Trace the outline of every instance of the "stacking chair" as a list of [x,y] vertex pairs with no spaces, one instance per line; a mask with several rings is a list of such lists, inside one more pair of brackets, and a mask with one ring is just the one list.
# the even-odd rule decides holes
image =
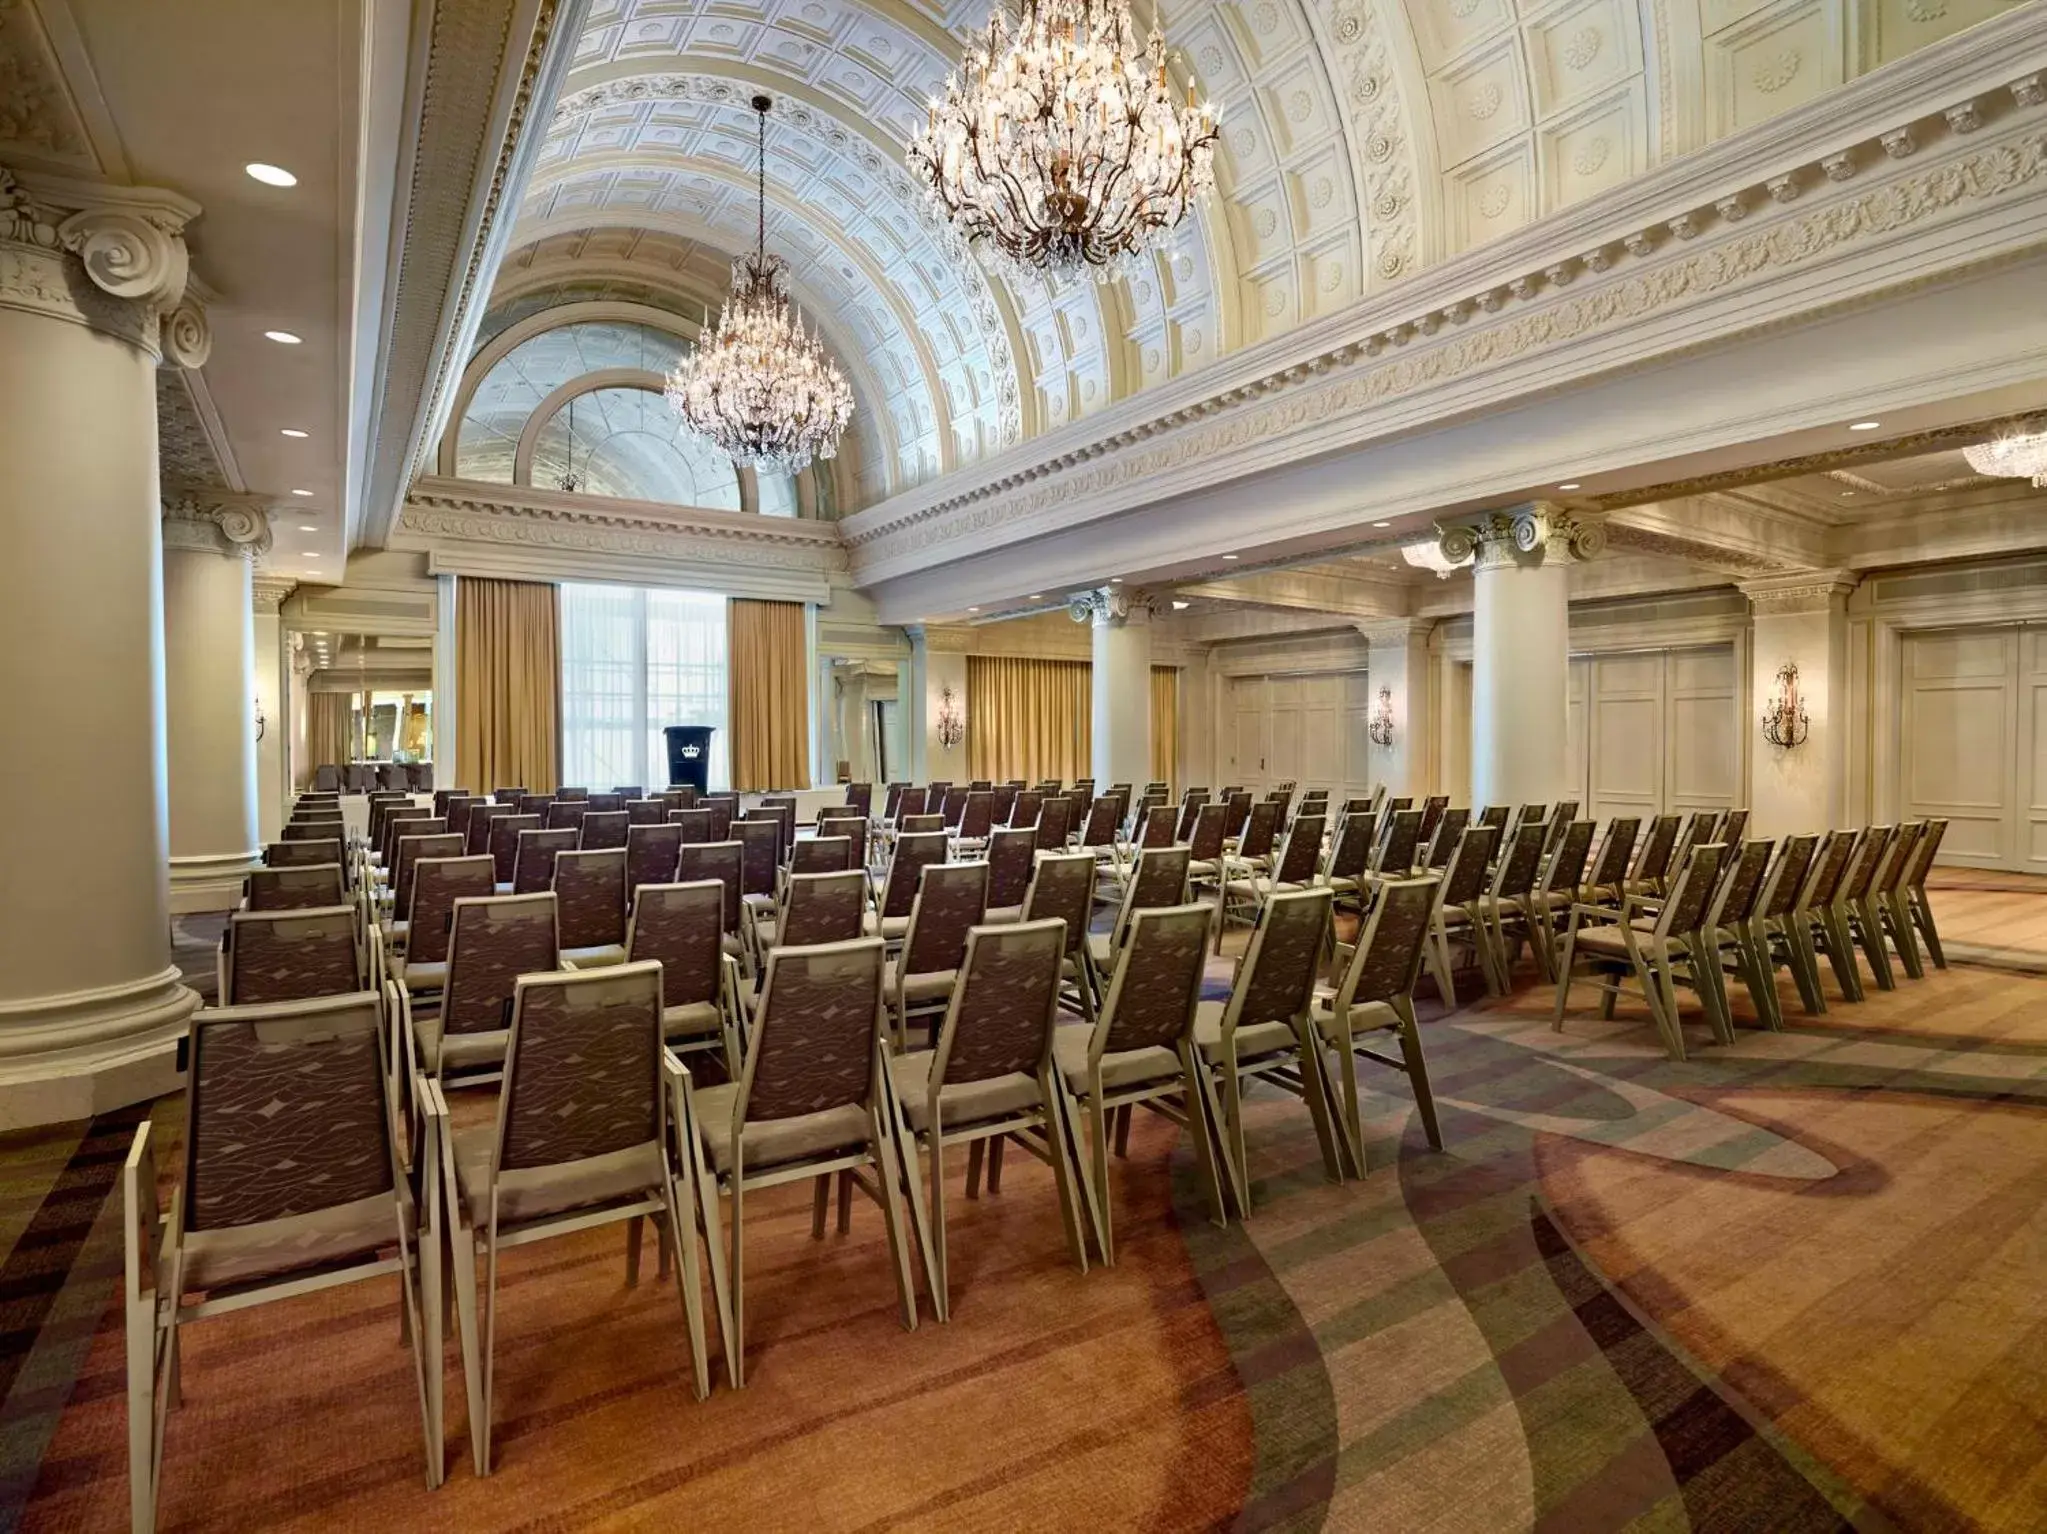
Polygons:
[[1928,954],[1936,968],[1945,969],[1947,965],[1926,889],[1926,881],[1948,826],[1947,819],[1936,818],[1928,821],[1915,849],[1914,856],[1891,893],[1891,916],[1894,936],[1901,944],[1915,943],[1914,932],[1925,942]]
[[[1063,923],[1051,919],[971,929],[934,1048],[897,1055],[889,1063],[907,1186],[935,1314],[941,1322],[950,1318],[945,1151],[967,1145],[975,1162],[983,1145],[1013,1140],[1051,1167],[1069,1247],[1082,1273],[1089,1266],[1076,1149],[1054,1072],[1053,1050],[1064,942]],[[928,1193],[919,1187],[924,1157],[929,1156]],[[991,1151],[991,1189],[1000,1164]]]
[[629,826],[626,842],[626,892],[629,905],[637,900],[637,890],[644,885],[664,885],[673,882],[682,844],[681,827],[659,823],[642,823]]
[[456,900],[491,896],[495,893],[494,866],[487,856],[421,859],[415,866],[406,923],[407,939],[404,959],[393,961],[396,976],[409,991],[437,989],[445,982],[447,954]]
[[723,839],[714,836],[713,813],[709,807],[699,806],[685,809],[669,809],[666,818],[668,823],[678,828],[681,833],[680,841],[685,845],[700,845]]
[[[1426,846],[1426,851],[1409,861],[1413,865],[1435,870],[1446,869],[1459,837],[1471,822],[1469,807],[1446,807],[1437,813],[1434,829],[1425,838],[1418,836],[1415,843],[1417,851]],[[1405,877],[1412,868],[1389,870],[1390,877]]]
[[1497,827],[1504,832],[1508,825],[1512,814],[1512,806],[1502,805],[1487,805],[1482,808],[1477,823]]
[[555,799],[574,802],[587,802],[591,797],[590,791],[587,787],[579,786],[564,786],[558,788],[555,793]]
[[991,790],[969,790],[963,798],[960,817],[954,830],[953,856],[956,860],[984,852],[994,821],[994,796]]
[[252,1006],[302,1001],[310,998],[352,994],[367,988],[370,975],[356,906],[341,904],[321,908],[232,912],[222,936],[216,990],[220,1006]]
[[1774,972],[1765,955],[1766,943],[1757,916],[1774,846],[1768,839],[1746,842],[1730,860],[1723,856],[1724,873],[1697,940],[1694,968],[1702,980],[1710,980],[1718,995],[1717,1005],[1731,1040],[1733,1020],[1726,977],[1730,972],[1742,979],[1755,1012],[1765,1028],[1772,1028],[1775,1003]]
[[700,795],[693,784],[673,784],[661,791],[660,797],[667,811],[698,808]]
[[706,1049],[720,1050],[729,1079],[739,1070],[742,987],[738,961],[724,946],[724,886],[721,880],[640,885],[628,923],[627,964],[653,960],[663,967],[663,1038],[677,1054]]
[[866,819],[850,812],[821,814],[817,827],[817,839],[843,839],[851,843],[851,867],[868,868],[869,825]]
[[406,1066],[441,1080],[451,1071],[486,1079],[495,1076],[502,1064],[515,983],[522,974],[552,971],[560,967],[556,899],[550,891],[534,894],[457,899],[449,935],[447,965],[437,1008],[416,1003],[410,989],[398,990],[401,1033],[409,1042]]
[[1090,963],[1097,986],[1112,972],[1118,955],[1129,934],[1131,919],[1138,910],[1176,907],[1188,902],[1191,848],[1182,845],[1141,851],[1110,932],[1102,934],[1090,932],[1087,942]]
[[712,812],[711,839],[714,843],[732,839],[731,827],[739,816],[739,802],[736,795],[706,795],[701,804]]
[[1011,827],[1019,828],[1028,827],[1036,830],[1043,803],[1043,795],[1036,790],[1020,789],[1014,797],[1008,822]]
[[1554,807],[1550,815],[1544,853],[1546,857],[1554,852],[1561,843],[1577,816],[1580,805],[1578,801],[1559,801]]
[[[1439,881],[1434,875],[1382,881],[1353,948],[1339,950],[1343,973],[1334,994],[1314,1007],[1311,1020],[1321,1045],[1334,1052],[1342,1089],[1341,1110],[1349,1168],[1359,1178],[1367,1171],[1356,1064],[1360,1059],[1405,1071],[1415,1096],[1417,1110],[1432,1149],[1443,1148],[1412,998],[1429,943]],[[1364,1040],[1389,1032],[1398,1033],[1401,1050],[1399,1059],[1374,1050]]]
[[1347,813],[1342,819],[1332,844],[1329,860],[1320,880],[1321,884],[1331,890],[1334,902],[1349,901],[1362,907],[1373,844],[1376,838],[1376,817],[1369,809]]
[[281,839],[286,842],[337,839],[345,837],[345,819],[337,816],[313,816],[293,819],[282,828]]
[[499,893],[511,893],[516,875],[521,832],[540,830],[539,817],[515,813],[495,817],[486,823],[488,827],[486,850],[492,858]]
[[869,896],[865,870],[850,869],[829,872],[793,873],[785,880],[775,918],[759,930],[764,951],[775,946],[808,946],[853,940],[862,936]]
[[[1805,834],[1784,837],[1757,897],[1746,936],[1763,988],[1757,998],[1765,1027],[1776,1032],[1783,1028],[1783,1011],[1776,984],[1777,940],[1787,918],[1798,900],[1821,840],[1817,835]],[[1804,972],[1795,961],[1790,965],[1807,1012],[1818,1011],[1813,992],[1808,990]]]
[[1751,813],[1747,808],[1736,808],[1729,811],[1717,829],[1716,839],[1730,846],[1741,845]]
[[941,829],[933,832],[899,833],[879,900],[878,911],[868,930],[893,945],[899,943],[906,934],[922,871],[925,867],[944,863],[947,850],[947,837]]
[[[388,1095],[383,1011],[375,991],[326,998],[203,1010],[192,1019],[180,1177],[167,1214],[159,1205],[156,1126],[144,1116],[122,1167],[125,1244],[124,1281],[131,1525],[140,1532],[155,1528],[166,1421],[180,1396],[181,1328],[198,1320],[347,1284],[396,1275],[423,1427],[427,1486],[440,1485],[444,1464],[440,1415],[441,1203],[431,1174],[410,1187]],[[429,1167],[438,1156],[437,1125],[427,1123],[418,1150]]]
[[262,859],[266,867],[275,868],[318,866],[332,866],[343,870],[344,885],[350,882],[348,875],[350,859],[343,838],[337,837],[286,840],[267,844]]
[[1079,840],[1079,846],[1096,857],[1098,865],[1113,873],[1119,872],[1119,859],[1117,831],[1120,821],[1120,807],[1117,800],[1109,796],[1098,796],[1089,805]]
[[[1819,952],[1826,951],[1838,970],[1845,964],[1834,956],[1835,933],[1825,917],[1856,849],[1857,835],[1851,830],[1837,830],[1826,834],[1812,857],[1809,871],[1788,907],[1774,912],[1766,921],[1766,933],[1771,940],[1772,965],[1780,961],[1790,969],[1804,1009],[1809,1015],[1825,1013],[1826,1002],[1818,965]],[[1844,966],[1853,973],[1852,956]]]
[[[1290,888],[1273,893],[1259,908],[1250,942],[1235,971],[1227,1000],[1199,1002],[1193,1032],[1206,1102],[1220,1104],[1217,1128],[1226,1187],[1240,1217],[1251,1213],[1251,1185],[1242,1103],[1245,1087],[1252,1078],[1280,1086],[1301,1098],[1311,1114],[1329,1182],[1341,1181],[1345,1156],[1339,1145],[1333,1098],[1311,1027],[1312,1003],[1325,945],[1332,926],[1333,894],[1326,888]],[[1304,810],[1295,823],[1312,818]]]
[[1860,1001],[1865,998],[1855,954],[1858,942],[1869,962],[1876,986],[1885,991],[1896,987],[1881,929],[1860,920],[1869,892],[1898,835],[1898,826],[1869,826],[1858,842],[1856,854],[1827,911],[1827,924],[1834,929],[1834,942],[1828,951],[1850,1000]]
[[1527,916],[1536,899],[1536,880],[1549,829],[1542,814],[1521,816],[1504,853],[1498,857],[1492,885],[1478,900],[1482,935],[1491,949],[1490,970],[1499,994],[1507,993],[1523,939],[1536,951],[1538,968],[1546,980],[1552,978],[1550,954]]
[[946,832],[943,813],[928,812],[920,814],[908,814],[900,818],[898,829],[899,835]]
[[780,854],[781,825],[778,817],[744,818],[733,823],[732,833],[742,850],[742,902],[749,948],[757,960],[759,955],[757,926],[772,919],[776,899]]
[[[1067,936],[1061,972],[1062,1002],[1070,1005],[1090,1024],[1096,1019],[1095,983],[1088,941],[1095,889],[1095,868],[1091,854],[1055,852],[1038,854],[1025,902],[1022,920],[1029,922],[1058,918],[1064,923]],[[1063,988],[1070,983],[1073,988],[1069,999]]]
[[[1224,881],[1217,909],[1216,952],[1220,953],[1223,933],[1234,912],[1248,913],[1249,922],[1255,925],[1266,901],[1277,891],[1308,889],[1318,877],[1325,818],[1304,811],[1297,816],[1278,858],[1267,860],[1268,873],[1257,873],[1253,862],[1226,857],[1226,867],[1239,871]],[[1247,833],[1245,844],[1255,838]]]
[[494,787],[491,791],[491,798],[494,803],[501,805],[515,805],[520,797],[527,791],[524,785]]
[[625,847],[630,823],[629,813],[623,810],[601,811],[593,809],[582,816],[579,826],[579,850],[605,850]]
[[576,851],[577,832],[570,827],[550,830],[526,830],[519,833],[513,880],[508,894],[529,894],[552,889],[557,859],[561,854]]
[[1672,858],[1681,821],[1677,815],[1655,816],[1641,842],[1640,851],[1622,888],[1623,895],[1653,895],[1661,892],[1667,874],[1674,865]]
[[858,817],[864,821],[870,817],[872,812],[873,784],[870,780],[860,782],[849,782],[846,786],[845,805],[857,812]]
[[627,800],[624,807],[628,816],[629,826],[657,825],[666,823],[667,803],[661,798],[634,797]]
[[1220,1225],[1228,1219],[1208,1095],[1211,1080],[1196,1058],[1194,1033],[1206,955],[1210,908],[1199,903],[1136,913],[1103,1005],[1090,1028],[1058,1028],[1052,1045],[1070,1123],[1084,1110],[1089,1117],[1090,1162],[1082,1184],[1098,1249],[1105,1264],[1114,1262],[1113,1218],[1108,1175],[1111,1118],[1141,1103],[1186,1129],[1192,1137],[1212,1217]]
[[906,1048],[911,1014],[942,1008],[951,994],[965,950],[968,930],[982,924],[985,915],[988,869],[986,862],[937,863],[923,868],[899,955],[888,965],[883,996],[892,1014],[897,1049]]
[[1002,827],[991,831],[987,858],[989,870],[986,923],[1019,922],[1028,892],[1036,855],[1036,827]]
[[254,868],[245,878],[244,909],[255,911],[293,910],[337,906],[346,902],[342,867],[339,862]]
[[[1385,814],[1380,844],[1372,862],[1371,873],[1381,879],[1403,879],[1412,876],[1415,867],[1423,811],[1409,807],[1388,810]],[[1437,834],[1439,841],[1442,833],[1440,826]]]
[[849,837],[821,835],[797,841],[791,853],[788,871],[792,874],[814,874],[846,872],[860,867],[853,855],[853,843]]
[[422,860],[460,857],[465,839],[456,833],[444,832],[439,834],[399,836],[395,844],[395,867],[388,889],[390,914],[383,924],[386,940],[401,950],[409,938],[409,914],[415,866]]
[[342,784],[340,769],[334,764],[321,764],[314,769],[313,790],[319,793],[340,793]]
[[557,796],[553,802],[546,807],[544,824],[549,829],[573,829],[579,832],[583,818],[591,812],[587,801]]
[[1282,806],[1275,798],[1254,804],[1233,850],[1226,850],[1222,862],[1222,881],[1225,886],[1232,880],[1248,879],[1270,872]]
[[1879,973],[1879,985],[1891,969],[1884,952],[1887,937],[1894,942],[1900,965],[1910,979],[1923,978],[1924,971],[1909,922],[1900,925],[1894,921],[1893,901],[1896,889],[1916,855],[1917,844],[1926,829],[1924,821],[1902,823],[1884,857],[1860,897],[1851,905],[1851,920],[1855,933]]
[[1567,922],[1571,906],[1578,900],[1596,824],[1588,819],[1569,822],[1560,838],[1555,836],[1554,821],[1548,834],[1552,842],[1539,885],[1517,910],[1512,904],[1502,908],[1500,918],[1511,924],[1518,914],[1523,931],[1534,948],[1543,981],[1554,982],[1558,917]]
[[550,808],[555,801],[556,796],[551,794],[522,793],[515,802],[519,814],[536,816],[540,824],[540,828],[545,828]]
[[1015,804],[1021,790],[1017,784],[997,784],[993,789],[991,815],[993,827],[1010,827],[1013,823]]
[[625,961],[625,851],[618,848],[592,851],[565,851],[557,855],[552,887],[557,899],[562,966],[571,969],[586,969],[618,964]]
[[[839,944],[771,951],[740,1077],[732,1082],[699,1088],[686,1080],[686,1119],[729,1381],[736,1388],[745,1385],[745,1200],[748,1193],[784,1183],[817,1179],[820,1198],[835,1174],[870,1173],[850,1180],[882,1206],[903,1325],[914,1330],[918,1320],[911,1261],[914,1238],[901,1203],[902,1181],[884,1033],[884,944],[877,938]],[[721,1200],[730,1200],[729,1249],[722,1233]],[[822,1202],[813,1231],[822,1236]]]
[[1061,794],[1044,798],[1037,823],[1040,848],[1047,851],[1064,852],[1068,844],[1072,812],[1071,801]]
[[[1611,1018],[1616,1000],[1631,975],[1670,1056],[1678,1061],[1687,1057],[1676,998],[1679,983],[1699,991],[1717,1041],[1731,1044],[1732,1032],[1718,1001],[1716,962],[1709,977],[1700,951],[1709,944],[1705,931],[1725,848],[1715,842],[1696,847],[1679,866],[1651,921],[1644,913],[1649,896],[1631,895],[1624,902],[1618,923],[1605,908],[1574,904],[1559,965],[1553,1028],[1561,1032],[1570,986],[1580,961],[1600,981],[1602,1018]],[[1587,916],[1606,925],[1580,927]]]
[[[1202,806],[1196,817],[1189,849],[1190,859],[1188,866],[1189,898],[1194,898],[1202,889],[1212,889],[1218,909],[1222,902],[1225,875],[1226,833],[1230,811],[1226,804],[1211,802]],[[1137,855],[1146,850],[1157,850],[1151,843],[1154,822],[1162,829],[1172,825],[1171,812],[1161,807],[1147,823],[1145,840]]]
[[492,826],[496,820],[512,817],[516,812],[513,806],[482,801],[470,808],[466,824],[464,849],[466,855],[488,854],[491,850],[490,841]]
[[406,836],[417,835],[446,834],[446,822],[419,808],[407,806],[391,810],[384,818],[381,835],[371,859],[373,864],[387,873],[395,866],[397,842]]
[[1670,866],[1674,869],[1682,864],[1686,855],[1695,847],[1713,840],[1718,817],[1713,811],[1695,811],[1684,818],[1682,830],[1677,840]]
[[964,786],[948,786],[942,798],[939,809],[946,829],[950,832],[956,832],[963,818],[965,806],[971,790]]
[[1479,906],[1492,853],[1501,829],[1491,822],[1468,826],[1461,835],[1447,872],[1438,885],[1431,920],[1430,969],[1446,1007],[1456,1008],[1451,940],[1462,936],[1471,946],[1489,994],[1501,995],[1506,989],[1494,972],[1490,944],[1485,934]]
[[718,881],[725,893],[722,920],[725,951],[744,965],[750,960],[743,936],[745,918],[741,892],[743,885],[743,849],[736,840],[697,844],[685,843],[680,850],[676,878],[677,883]]
[[675,1258],[695,1396],[708,1396],[710,1381],[694,1225],[695,1167],[676,1155],[688,1128],[683,1069],[663,1050],[661,965],[649,961],[586,974],[528,974],[518,979],[495,1120],[453,1132],[437,1085],[425,1084],[439,1132],[474,1466],[479,1477],[492,1470],[497,1274],[500,1250],[623,1221],[628,1224],[627,1283],[637,1284],[642,1223],[650,1215]]
[[1599,858],[1589,881],[1575,898],[1594,904],[1609,903],[1617,908],[1626,894],[1629,872],[1640,830],[1640,820],[1634,817],[1616,817],[1609,820],[1605,837],[1600,846]]
[[1227,811],[1225,818],[1225,838],[1232,844],[1241,837],[1247,824],[1255,795],[1246,790],[1238,789],[1225,792],[1221,801],[1226,805]]
[[484,797],[456,791],[448,796],[437,812],[447,821],[449,831],[463,835],[466,839],[470,817],[476,807],[489,803]]

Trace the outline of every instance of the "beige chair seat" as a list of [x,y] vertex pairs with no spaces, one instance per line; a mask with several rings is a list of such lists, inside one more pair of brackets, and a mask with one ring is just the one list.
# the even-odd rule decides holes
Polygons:
[[[863,1106],[850,1105],[783,1119],[753,1121],[744,1128],[744,1146],[747,1169],[755,1170],[819,1159],[867,1145],[871,1132],[869,1115]],[[734,1083],[723,1083],[697,1090],[694,1095],[699,1127],[718,1172],[730,1172],[733,1162],[733,1107],[739,1087]]]
[[[1352,1007],[1349,1022],[1353,1035],[1383,1029],[1397,1028],[1401,1023],[1400,1015],[1388,1001],[1380,1000],[1358,1003]],[[1317,995],[1311,1015],[1313,1022],[1324,1038],[1333,1044],[1340,1042],[1336,1016],[1332,1006],[1334,995]]]
[[[1141,1085],[1177,1076],[1182,1068],[1178,1054],[1162,1045],[1102,1055],[1101,1063],[1103,1087],[1110,1090]],[[1081,1094],[1091,1089],[1088,1056],[1092,1029],[1084,1026],[1057,1028],[1054,1038],[1054,1062],[1071,1090]]]
[[384,1193],[310,1213],[247,1225],[186,1232],[184,1239],[184,1284],[187,1290],[202,1291],[304,1268],[332,1265],[352,1258],[367,1260],[381,1248],[395,1246],[399,1232],[393,1195]]
[[409,921],[393,919],[380,924],[387,946],[402,947],[406,941],[409,933]]
[[414,1026],[425,1065],[436,1070],[458,1069],[487,1064],[501,1065],[509,1044],[509,1029],[457,1033],[443,1038],[439,1016],[415,1017]]
[[[1574,945],[1579,952],[1626,960],[1629,956],[1625,937],[1618,925],[1579,929]],[[1637,921],[1631,924],[1636,935],[1643,942],[1637,947],[1646,952],[1646,942],[1654,937],[1655,927],[1653,923]],[[1671,951],[1682,954],[1688,950],[1687,940],[1673,937],[1668,945]]]
[[[541,1218],[573,1209],[617,1202],[659,1190],[665,1173],[658,1140],[598,1156],[536,1168],[502,1171],[497,1180],[497,1215],[500,1226]],[[491,1163],[499,1130],[495,1120],[457,1131],[452,1139],[456,1181],[470,1223],[487,1230],[491,1215]]]
[[991,908],[984,913],[984,924],[1000,924],[1021,922],[1024,906],[1019,905]]
[[[1298,1041],[1292,1027],[1283,1021],[1267,1021],[1239,1027],[1235,1034],[1236,1054],[1239,1061],[1247,1061],[1293,1048]],[[1228,1002],[1217,1000],[1198,1002],[1194,1038],[1206,1057],[1218,1059],[1223,1055],[1222,1023]]]
[[[948,1128],[1008,1117],[1042,1105],[1042,1096],[1038,1081],[1026,1073],[1013,1073],[977,1081],[946,1084],[941,1091],[941,1113]],[[924,1050],[894,1057],[890,1065],[895,1088],[912,1129],[922,1132],[930,1128],[929,1095],[930,1073],[936,1058],[934,1051]]]
[[1216,879],[1220,871],[1219,865],[1215,860],[1190,860],[1188,871],[1189,879]]
[[904,976],[899,973],[900,965],[892,960],[885,970],[885,995],[891,1005],[905,999],[913,1003],[946,999],[950,997],[957,978],[957,970],[914,973]]
[[626,961],[626,950],[622,944],[613,943],[563,949],[560,953],[561,966],[566,969],[582,970],[622,964]]
[[1086,940],[1090,956],[1100,972],[1106,974],[1113,968],[1113,933],[1090,933]]
[[880,936],[886,940],[899,942],[906,936],[909,917],[879,917],[870,912],[863,915],[863,932],[867,937]]
[[1335,876],[1325,874],[1317,876],[1316,887],[1328,888],[1337,893],[1357,893],[1363,888],[1365,882],[1362,878],[1347,876]]
[[666,1007],[663,1013],[664,1038],[693,1037],[719,1033],[723,1025],[723,1012],[715,1001],[701,1001]]
[[409,991],[438,991],[445,987],[448,974],[448,963],[444,961],[429,962],[423,961],[415,963],[400,959],[392,961],[391,967],[397,978],[401,979]]

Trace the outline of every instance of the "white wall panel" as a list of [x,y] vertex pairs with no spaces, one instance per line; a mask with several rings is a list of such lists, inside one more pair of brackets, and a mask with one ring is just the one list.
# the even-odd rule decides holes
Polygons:
[[2019,654],[2021,637],[2036,641],[2039,636],[2014,629],[1983,629],[1908,635],[1904,644],[1900,799],[1907,817],[1941,817],[1949,820],[1941,861],[1992,867],[2026,867],[2018,826],[2021,786],[2030,795],[2036,774],[2021,771],[2021,755],[2034,756],[2029,738],[2021,752]]
[[1732,807],[1740,794],[1737,663],[1731,644],[1594,656],[1573,665],[1583,678],[1584,712],[1583,785],[1584,812],[1602,820],[1616,814],[1643,816]]

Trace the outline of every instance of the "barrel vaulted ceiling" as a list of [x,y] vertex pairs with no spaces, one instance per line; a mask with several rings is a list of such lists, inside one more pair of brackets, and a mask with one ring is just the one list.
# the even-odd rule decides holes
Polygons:
[[2011,5],[2004,0],[1181,0],[1166,7],[1167,32],[1184,74],[1223,109],[1216,192],[1174,246],[1115,284],[1014,287],[988,275],[930,227],[903,164],[905,145],[990,0],[594,0],[518,217],[492,311],[626,291],[697,317],[722,296],[725,265],[753,240],[753,93],[775,96],[768,155],[768,245],[790,261],[799,298],[848,368],[862,407],[843,494],[865,505],[1338,308],[1725,135],[1753,125]]

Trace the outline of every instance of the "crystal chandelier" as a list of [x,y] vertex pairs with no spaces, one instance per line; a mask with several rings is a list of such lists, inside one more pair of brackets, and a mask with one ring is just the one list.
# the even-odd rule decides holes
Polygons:
[[2015,430],[1985,443],[1968,446],[1963,449],[1965,459],[1975,472],[1989,476],[2026,478],[2036,488],[2047,489],[2047,429]]
[[908,163],[934,210],[975,252],[1012,275],[1116,277],[1136,256],[1163,245],[1186,217],[1194,199],[1212,188],[1216,113],[1207,103],[1176,104],[1168,84],[1163,36],[1157,25],[1141,47],[1126,0],[1024,0],[1013,32],[999,0],[984,42],[971,47],[908,148]]
[[818,458],[831,459],[855,407],[851,389],[814,332],[808,332],[786,296],[786,264],[765,252],[765,127],[771,99],[763,94],[751,99],[760,121],[757,250],[734,264],[732,292],[707,342],[678,362],[668,378],[664,396],[686,427],[709,440],[736,461],[772,471],[796,473]]

